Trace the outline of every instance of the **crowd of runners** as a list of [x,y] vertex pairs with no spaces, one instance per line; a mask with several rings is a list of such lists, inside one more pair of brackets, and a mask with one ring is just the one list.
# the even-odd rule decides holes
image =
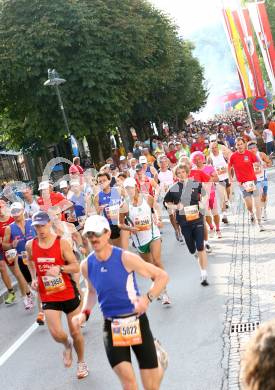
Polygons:
[[[163,232],[163,218],[170,222],[175,240],[185,245],[198,264],[198,284],[205,288],[212,282],[207,273],[208,254],[212,252],[211,237],[215,236],[222,241],[223,235],[222,231],[231,222],[228,213],[232,205],[232,193],[237,190],[243,198],[251,223],[256,224],[260,234],[265,230],[264,222],[267,218],[268,184],[266,169],[271,166],[274,148],[275,122],[271,121],[264,126],[252,129],[244,114],[240,112],[234,115],[217,117],[208,123],[196,122],[186,127],[185,131],[169,134],[164,137],[154,136],[144,142],[136,140],[132,152],[109,157],[99,169],[82,169],[79,158],[75,156],[66,180],[62,179],[54,183],[48,178],[40,182],[37,196],[30,185],[24,184],[11,195],[11,186],[2,192],[0,203],[0,273],[8,292],[4,301],[7,306],[17,302],[16,295],[21,293],[25,310],[36,313],[38,325],[47,324],[51,336],[57,342],[63,344],[63,362],[66,367],[72,366],[72,348],[77,352],[77,376],[80,380],[89,374],[84,355],[84,341],[81,329],[92,315],[93,306],[98,302],[104,318],[103,338],[107,357],[112,368],[119,378],[123,389],[138,389],[131,361],[131,347],[138,360],[142,382],[145,389],[158,389],[168,363],[167,354],[159,341],[153,337],[146,313],[149,306],[154,300],[160,300],[162,307],[171,307],[172,301],[167,287],[168,279],[162,256],[162,245],[166,238]],[[136,274],[153,281],[148,291],[142,294],[137,285]],[[70,335],[64,330],[61,319],[62,311],[66,316]],[[19,293],[14,290],[10,272],[18,283]],[[80,287],[84,279],[86,286],[85,291]]]

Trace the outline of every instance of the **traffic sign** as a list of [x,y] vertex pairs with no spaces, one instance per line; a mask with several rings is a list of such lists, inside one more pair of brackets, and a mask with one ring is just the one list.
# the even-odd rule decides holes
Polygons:
[[263,111],[267,108],[269,104],[266,98],[262,97],[255,97],[252,102],[253,108],[255,111],[259,111],[259,112]]

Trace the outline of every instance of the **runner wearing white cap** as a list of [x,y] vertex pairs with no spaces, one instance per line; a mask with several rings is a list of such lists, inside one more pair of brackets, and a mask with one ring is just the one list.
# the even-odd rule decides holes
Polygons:
[[142,167],[142,169],[144,173],[148,178],[153,179],[154,179],[157,184],[158,180],[158,177],[156,169],[151,165],[149,165],[147,160],[146,156],[140,156],[139,159],[139,163]]
[[[124,181],[124,186],[128,195],[123,212],[126,213],[126,218],[129,223],[127,226],[122,217],[120,225],[121,229],[131,232],[133,241],[136,248],[140,255],[145,261],[149,262],[162,269],[164,269],[161,257],[161,237],[159,228],[163,226],[161,215],[159,214],[159,210],[153,197],[149,195],[145,197],[140,191],[135,180],[133,178],[129,178]],[[168,305],[172,304],[166,290],[161,293],[162,305]]]
[[53,191],[53,185],[51,182],[47,181],[43,181],[41,182],[40,182],[38,190],[40,191],[40,195],[37,200],[37,202],[41,210],[46,211],[51,207],[57,205],[61,207],[63,211],[73,206],[73,204],[65,198],[65,196],[59,192],[57,192]]
[[24,214],[24,207],[22,203],[18,202],[14,202],[10,208],[11,216],[15,219],[10,225],[6,227],[2,244],[3,248],[6,252],[6,256],[10,269],[18,281],[21,292],[24,298],[25,309],[28,310],[33,309],[33,297],[30,289],[28,285],[32,282],[32,279],[26,263],[26,242],[34,237],[36,233],[31,225],[31,219],[25,219]]
[[[168,281],[168,276],[166,272],[155,266],[145,262],[137,255],[113,246],[109,242],[111,232],[108,221],[103,216],[91,216],[86,221],[83,233],[86,235],[94,250],[81,265],[81,271],[86,280],[87,288],[82,313],[78,314],[74,319],[75,324],[81,325],[89,315],[98,298],[99,305],[104,317],[104,344],[109,363],[120,380],[123,389],[138,390],[137,384],[131,360],[131,349],[133,350],[138,360],[142,382],[144,389],[153,389],[158,390],[168,361],[167,354],[157,341],[153,338],[146,312],[150,303],[156,298],[165,287]],[[141,296],[137,286],[135,273],[154,281],[146,295]]]

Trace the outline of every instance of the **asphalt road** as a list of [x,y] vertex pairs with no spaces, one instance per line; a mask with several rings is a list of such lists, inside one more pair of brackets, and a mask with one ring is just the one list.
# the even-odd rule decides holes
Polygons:
[[[222,367],[224,322],[228,289],[229,264],[232,257],[232,239],[235,227],[234,222],[235,218],[231,216],[229,226],[223,227],[221,240],[211,239],[214,253],[209,255],[209,287],[201,287],[197,260],[187,252],[186,246],[176,242],[171,226],[166,222],[163,232],[163,257],[165,266],[170,276],[168,291],[173,303],[172,307],[162,307],[160,302],[154,302],[150,307],[148,314],[154,335],[160,340],[169,353],[169,365],[161,389],[178,390],[220,390],[224,371]],[[33,326],[36,313],[26,313],[20,301],[11,307],[0,304],[0,389],[5,390],[68,390],[74,389],[117,390],[121,388],[117,379],[108,364],[102,341],[102,317],[97,307],[84,330],[86,349],[86,358],[91,374],[81,382],[76,379],[76,358],[72,369],[64,369],[62,362],[62,347],[51,339],[46,326],[38,327]],[[144,292],[148,288],[149,282],[140,280],[139,286]],[[25,332],[29,332],[20,346],[18,344]],[[10,355],[7,359],[7,350]]]

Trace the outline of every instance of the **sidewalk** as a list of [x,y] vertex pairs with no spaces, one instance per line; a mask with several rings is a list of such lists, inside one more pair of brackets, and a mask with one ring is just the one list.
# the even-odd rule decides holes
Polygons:
[[223,338],[222,365],[224,372],[221,390],[235,390],[240,389],[242,379],[240,369],[240,364],[243,352],[249,339],[256,328],[262,323],[274,317],[275,313],[275,289],[273,277],[275,273],[275,261],[274,220],[273,216],[275,212],[275,173],[274,169],[269,172],[269,188],[268,221],[264,223],[266,231],[262,232],[258,231],[257,225],[252,224],[249,220],[248,213],[244,209],[242,199],[237,203],[237,207],[235,215],[235,229],[232,239],[232,253],[228,278],[228,291],[225,309]]

